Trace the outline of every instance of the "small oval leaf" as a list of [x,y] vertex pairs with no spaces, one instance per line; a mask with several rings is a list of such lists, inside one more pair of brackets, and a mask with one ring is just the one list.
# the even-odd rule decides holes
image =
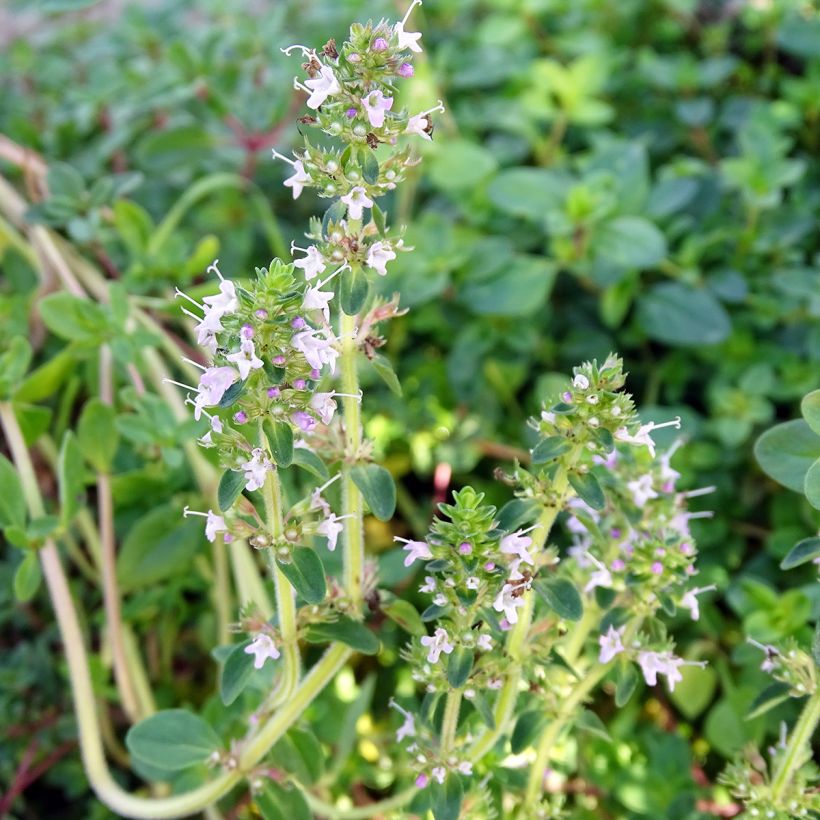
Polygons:
[[384,468],[375,464],[354,466],[351,472],[353,480],[376,518],[383,521],[389,521],[393,516],[396,505],[396,488],[391,474]]

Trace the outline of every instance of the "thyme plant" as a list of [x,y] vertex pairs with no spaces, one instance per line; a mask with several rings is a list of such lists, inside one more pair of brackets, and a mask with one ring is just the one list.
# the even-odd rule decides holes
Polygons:
[[[409,249],[377,201],[401,184],[417,160],[410,139],[431,140],[435,107],[415,114],[399,108],[400,87],[412,79],[421,34],[406,30],[415,0],[401,21],[353,25],[345,43],[282,49],[304,60],[295,87],[307,93],[304,144],[291,156],[273,154],[291,168],[285,184],[297,199],[307,188],[331,202],[321,217],[313,218],[294,262],[277,258],[250,277],[227,278],[217,260],[208,269],[215,291],[199,299],[177,290],[182,310],[193,322],[200,354],[181,363],[188,376],[170,377],[199,426],[198,445],[211,452],[221,471],[214,504],[180,514],[203,519],[204,538],[240,562],[246,542],[263,559],[276,597],[272,610],[244,567],[233,641],[216,648],[222,714],[201,716],[184,709],[164,709],[135,722],[125,739],[134,770],[148,782],[174,782],[174,794],[146,796],[125,791],[108,770],[80,623],[53,541],[46,539],[39,553],[65,644],[86,774],[100,799],[119,816],[157,818],[213,812],[228,795],[246,792],[263,818],[402,816],[548,818],[567,816],[566,790],[554,788],[553,762],[565,753],[568,738],[607,730],[588,702],[602,688],[621,709],[639,685],[676,687],[688,668],[707,661],[678,655],[666,622],[679,611],[697,621],[701,597],[715,587],[697,584],[697,549],[690,530],[688,500],[712,489],[680,490],[672,458],[679,444],[659,453],[653,434],[681,420],[641,423],[625,386],[623,364],[616,355],[575,367],[568,389],[551,398],[530,422],[535,442],[526,460],[496,474],[511,496],[500,510],[469,485],[442,503],[425,539],[396,538],[406,567],[419,568],[429,605],[421,614],[380,586],[376,563],[367,558],[364,515],[389,522],[396,507],[396,488],[363,432],[359,364],[369,358],[390,385],[397,379],[380,353],[385,325],[401,313],[399,300],[376,296],[374,278],[389,276],[389,263]],[[395,739],[383,743],[395,776],[381,800],[352,808],[339,786],[316,768],[322,753],[310,707],[356,653],[376,655],[381,644],[368,623],[370,613],[394,619],[411,635],[402,653],[417,691],[394,693]],[[20,427],[9,404],[1,404],[0,415],[33,520],[46,513]],[[816,697],[815,668],[805,652],[762,646],[768,666],[781,684]],[[809,812],[800,769],[806,746],[802,737],[763,805],[767,810]],[[752,779],[738,769],[726,775],[738,794],[753,790]],[[141,688],[125,661],[116,683]],[[342,558],[339,578],[327,568],[338,551]]]

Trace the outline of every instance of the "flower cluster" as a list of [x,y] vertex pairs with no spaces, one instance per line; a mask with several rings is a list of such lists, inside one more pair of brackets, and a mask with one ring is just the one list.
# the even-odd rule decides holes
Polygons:
[[[329,267],[346,264],[352,273],[363,268],[385,277],[388,264],[403,247],[402,235],[388,231],[384,215],[375,202],[405,178],[407,169],[416,163],[408,147],[399,147],[377,160],[375,151],[380,145],[397,146],[401,135],[412,135],[431,140],[431,113],[444,110],[441,103],[427,111],[412,115],[394,105],[398,84],[413,76],[412,54],[421,51],[419,34],[405,30],[410,12],[421,0],[414,0],[401,21],[392,25],[386,21],[351,26],[349,40],[339,47],[331,40],[319,51],[296,45],[284,49],[285,53],[300,52],[304,59],[305,82],[295,79],[295,87],[308,93],[307,105],[313,112],[299,120],[302,124],[319,129],[345,147],[318,147],[306,138],[304,147],[291,158],[274,151],[274,156],[290,165],[293,172],[284,183],[297,199],[305,188],[314,188],[320,197],[337,199],[321,224],[317,222],[307,237],[313,242],[307,248],[293,247],[306,255],[296,261],[308,280],[323,275]],[[367,210],[373,215],[370,223],[363,220]]]

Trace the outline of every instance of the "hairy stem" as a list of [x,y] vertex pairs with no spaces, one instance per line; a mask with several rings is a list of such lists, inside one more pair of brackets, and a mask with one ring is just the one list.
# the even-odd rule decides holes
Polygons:
[[[521,681],[522,659],[524,648],[531,624],[534,607],[534,594],[531,590],[526,597],[525,606],[518,611],[519,620],[508,635],[506,649],[511,659],[511,663],[494,708],[495,728],[487,731],[479,738],[472,747],[469,754],[471,760],[476,761],[489,751],[504,733],[513,711]],[[533,551],[536,552],[544,547],[558,514],[561,510],[569,492],[569,471],[581,453],[577,448],[568,454],[566,465],[559,468],[553,481],[552,490],[555,496],[553,503],[544,507],[538,520],[538,526],[532,533]]]
[[364,560],[363,507],[362,496],[352,477],[352,469],[358,459],[362,442],[361,411],[358,398],[350,398],[359,392],[356,358],[357,354],[356,335],[356,317],[341,313],[340,328],[341,345],[340,364],[342,392],[350,395],[342,398],[346,449],[342,470],[342,514],[350,517],[344,519],[344,580],[345,588],[356,610],[361,610],[363,595],[362,588]]
[[461,688],[448,692],[442,723],[441,732],[441,751],[442,755],[448,754],[453,747],[456,735],[462,697],[462,693]]
[[772,779],[771,792],[772,800],[776,805],[781,799],[784,792],[791,782],[794,774],[811,754],[810,743],[815,730],[820,719],[820,686],[818,686],[807,701],[800,716],[791,733],[784,754],[780,759]]
[[399,809],[411,801],[417,792],[418,788],[412,787],[382,800],[367,805],[346,809],[338,808],[327,803],[304,789],[305,797],[314,816],[331,820],[363,820],[377,815],[382,816],[388,812]]
[[[125,792],[113,778],[106,762],[84,640],[77,612],[60,559],[53,541],[48,540],[40,552],[41,563],[57,619],[65,651],[74,704],[83,764],[90,783],[100,800],[119,816],[133,818],[171,818],[188,816],[201,811],[229,793],[264,756],[270,748],[298,719],[304,710],[331,680],[353,652],[344,645],[334,644],[314,666],[282,709],[270,717],[246,743],[240,754],[239,768],[221,774],[198,788],[166,798],[141,798]],[[43,516],[44,508],[31,461],[17,420],[9,403],[0,402],[0,421],[20,477],[29,510],[33,517]]]
[[[603,678],[611,666],[612,661],[604,664],[595,662],[587,671],[581,682],[573,682],[572,692],[564,699],[557,715],[546,727],[538,743],[536,758],[531,768],[524,800],[522,804],[522,813],[531,807],[541,793],[544,772],[548,763],[550,754],[557,739],[576,709]],[[624,631],[623,640],[624,645],[630,644],[640,625],[642,619],[638,618],[629,623]]]
[[[274,543],[268,550],[272,577],[275,585],[278,618],[284,659],[282,697],[286,698],[296,687],[299,679],[300,659],[297,634],[296,610],[294,592],[288,580],[277,564],[275,552],[277,544],[283,537],[283,520],[281,486],[277,468],[268,471],[263,491],[267,527]],[[260,424],[260,436],[264,441],[264,433]]]

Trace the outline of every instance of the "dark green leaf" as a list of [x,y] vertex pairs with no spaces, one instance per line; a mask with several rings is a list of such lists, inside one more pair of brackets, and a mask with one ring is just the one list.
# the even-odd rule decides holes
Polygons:
[[227,408],[236,403],[244,391],[245,387],[245,381],[238,381],[231,385],[223,395],[217,406],[223,408]]
[[293,460],[293,433],[290,422],[267,418],[264,423],[264,427],[273,458],[277,465],[281,467],[289,467]]
[[801,402],[801,412],[805,420],[814,433],[820,436],[820,390],[815,390],[804,397]]
[[415,607],[407,601],[397,598],[389,603],[381,605],[381,611],[411,635],[422,636],[427,634],[420,616]]
[[696,346],[717,344],[727,338],[731,331],[731,321],[725,309],[709,291],[674,282],[666,282],[654,286],[638,299],[638,321],[649,337],[658,341],[677,346]]
[[241,493],[246,483],[244,473],[240,471],[226,470],[221,477],[218,487],[217,498],[219,507],[222,512],[226,512],[234,503]]
[[537,502],[530,499],[512,499],[505,504],[498,513],[497,520],[497,525],[500,530],[510,533],[536,519],[540,508]]
[[548,718],[544,709],[524,711],[518,718],[511,737],[511,749],[514,754],[518,754],[535,743],[548,722]]
[[362,267],[358,265],[342,272],[339,294],[341,308],[347,315],[356,315],[362,310],[368,298],[370,286],[368,276]]
[[276,562],[298,594],[308,603],[317,604],[323,601],[327,592],[324,568],[318,555],[312,548],[295,548],[291,555],[291,563]]
[[220,696],[224,705],[228,706],[236,700],[245,688],[254,671],[254,656],[244,651],[253,642],[249,639],[231,648],[230,652],[223,665],[220,672],[219,685]]
[[394,514],[396,503],[396,488],[391,474],[384,468],[375,464],[353,466],[351,473],[354,482],[358,488],[375,517],[383,521],[389,521]]
[[338,199],[328,208],[323,217],[322,226],[322,234],[327,238],[329,231],[330,224],[337,224],[345,217],[347,208],[345,204]]
[[379,164],[373,151],[368,149],[362,149],[363,156],[361,159],[362,174],[365,181],[371,185],[375,185],[378,181],[379,175]]
[[541,440],[532,451],[532,463],[539,464],[548,462],[571,449],[572,446],[568,440],[562,436],[551,436]]
[[574,584],[567,579],[555,577],[537,581],[535,585],[535,589],[551,609],[563,619],[574,621],[579,621],[583,614],[583,605],[581,597]]
[[820,537],[814,536],[802,540],[795,545],[781,562],[780,568],[784,570],[789,570],[820,557]]
[[469,677],[473,664],[473,651],[463,647],[457,647],[450,653],[447,668],[447,678],[450,685],[454,688],[459,688],[463,686]]
[[221,741],[210,725],[200,717],[182,709],[172,709],[158,712],[135,725],[128,732],[124,741],[131,755],[153,766],[169,772],[182,770],[203,762],[214,752],[221,748]]
[[753,700],[746,715],[746,720],[751,720],[764,714],[781,703],[787,700],[791,697],[790,693],[791,689],[790,685],[784,682],[776,681],[764,688]]
[[311,473],[323,482],[328,480],[329,474],[326,466],[319,456],[313,451],[303,447],[295,447],[293,453],[293,464]]
[[432,809],[434,820],[458,820],[461,813],[461,805],[463,798],[463,789],[460,779],[455,775],[450,773],[443,784],[434,783],[429,786],[432,797]]
[[341,615],[338,620],[322,624],[313,624],[307,629],[306,640],[311,643],[322,643],[334,641],[344,643],[362,654],[371,655],[376,654],[379,650],[379,642],[376,636],[363,624]]
[[579,497],[592,508],[599,511],[604,509],[606,501],[602,487],[595,476],[591,472],[583,473],[576,473],[574,472],[569,474],[569,482]]

